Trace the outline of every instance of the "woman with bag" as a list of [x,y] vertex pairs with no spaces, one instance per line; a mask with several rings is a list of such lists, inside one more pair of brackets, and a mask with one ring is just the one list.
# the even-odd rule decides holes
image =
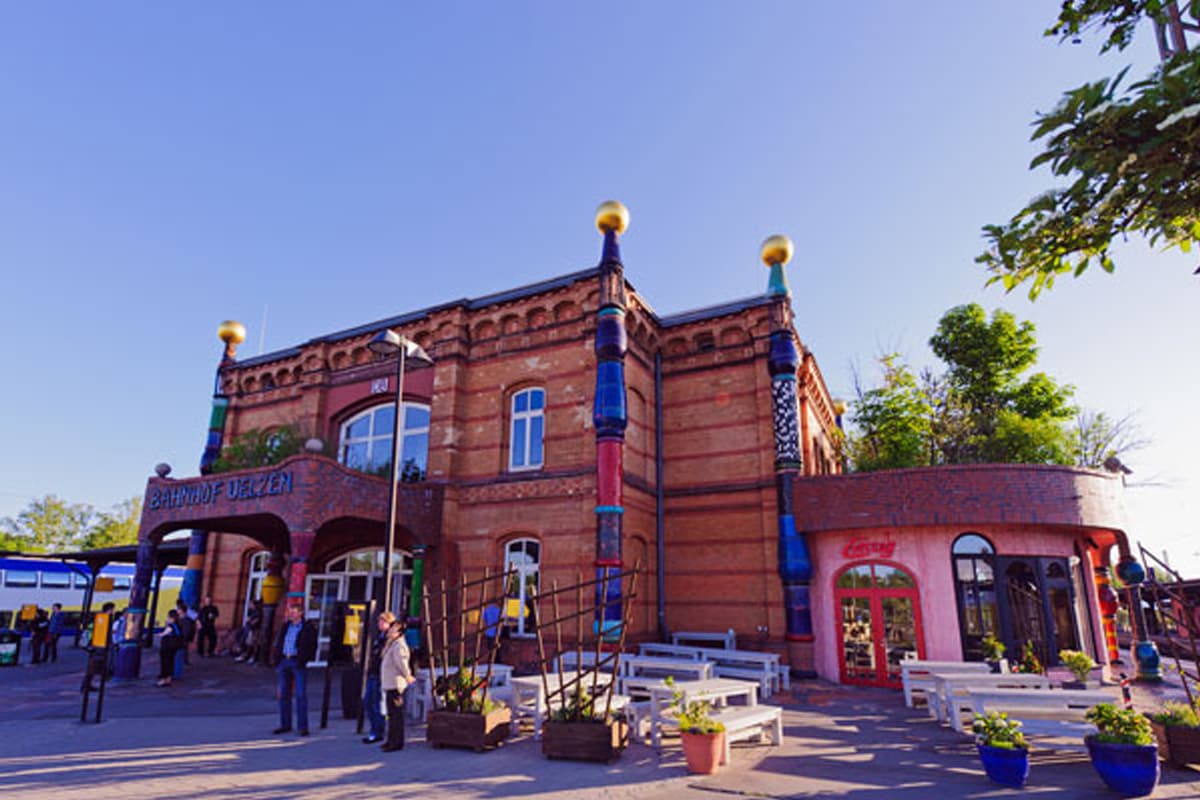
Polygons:
[[175,662],[176,653],[184,643],[178,612],[173,609],[168,612],[168,618],[160,640],[160,674],[156,685],[160,687],[171,685]]
[[386,620],[389,625],[381,659],[381,683],[386,691],[386,703],[388,720],[386,741],[381,749],[386,752],[398,750],[404,747],[403,695],[405,691],[415,680],[409,665],[410,656],[408,647],[404,637],[404,622],[398,619],[390,612],[385,612],[379,616],[381,621]]

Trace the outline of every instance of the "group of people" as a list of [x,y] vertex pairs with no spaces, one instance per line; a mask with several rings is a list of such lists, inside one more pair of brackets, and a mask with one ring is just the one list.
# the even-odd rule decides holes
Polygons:
[[[383,741],[382,750],[390,752],[404,748],[403,702],[405,690],[415,682],[410,663],[410,654],[404,634],[405,623],[391,612],[383,612],[376,617],[376,634],[372,635],[366,682],[362,699],[371,730],[363,740],[367,745]],[[313,622],[305,620],[300,605],[290,605],[287,612],[287,622],[276,639],[274,653],[278,673],[277,696],[279,704],[280,724],[273,732],[277,735],[293,730],[293,701],[299,736],[309,735],[306,692],[307,666],[317,655],[317,631]],[[386,718],[380,709],[386,699]]]
[[160,634],[160,664],[159,677],[156,685],[161,687],[170,686],[176,676],[182,672],[181,666],[190,664],[189,647],[192,642],[197,642],[197,654],[201,657],[212,657],[216,655],[217,644],[216,621],[221,614],[210,596],[205,596],[202,604],[198,609],[189,607],[181,597],[177,602],[176,607],[168,611],[166,622]]
[[37,608],[33,619],[29,625],[31,654],[31,664],[56,663],[58,655],[57,650],[58,640],[65,631],[66,620],[61,603],[54,603],[49,613],[44,608]]

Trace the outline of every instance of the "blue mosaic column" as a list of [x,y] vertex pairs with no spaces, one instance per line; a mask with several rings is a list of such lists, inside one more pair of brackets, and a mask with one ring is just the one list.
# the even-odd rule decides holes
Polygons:
[[778,552],[778,569],[782,582],[787,638],[792,671],[812,675],[813,667],[811,648],[813,641],[810,601],[811,559],[805,537],[796,528],[792,505],[794,480],[803,466],[799,436],[797,382],[800,360],[791,323],[790,293],[783,266],[792,258],[793,246],[786,236],[773,236],[765,241],[761,250],[762,261],[771,269],[767,295],[775,300],[771,307],[768,370],[771,380],[777,502]]
[[1129,607],[1133,629],[1133,642],[1131,646],[1131,655],[1136,668],[1135,677],[1139,682],[1159,682],[1163,680],[1160,654],[1154,642],[1150,639],[1141,594],[1141,585],[1146,577],[1144,568],[1128,553],[1123,553],[1119,559],[1116,569],[1117,575],[1127,586]]
[[[611,640],[618,636],[621,617],[621,586],[619,576],[622,568],[623,478],[623,449],[627,417],[626,387],[624,373],[624,360],[627,348],[624,284],[617,237],[628,226],[628,212],[618,201],[607,201],[597,209],[596,224],[605,237],[600,268],[600,297],[594,347],[597,360],[596,386],[593,411],[597,448],[596,565],[596,594],[597,616],[593,628]],[[613,577],[606,587],[604,580]]]
[[[200,463],[200,474],[206,475],[211,473],[213,465],[219,457],[221,451],[229,400],[223,393],[221,385],[221,370],[235,361],[236,346],[245,340],[245,329],[241,324],[233,321],[226,321],[219,326],[218,335],[225,345],[223,355],[217,369],[214,387],[212,410],[205,448]],[[198,608],[201,601],[201,588],[207,545],[207,531],[193,529],[189,541],[188,556],[179,594],[189,608]]]

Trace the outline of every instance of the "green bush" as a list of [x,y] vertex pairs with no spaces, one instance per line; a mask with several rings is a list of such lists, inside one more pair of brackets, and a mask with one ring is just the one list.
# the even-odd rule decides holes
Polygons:
[[1003,658],[1007,646],[996,638],[991,632],[982,639],[981,644],[984,659],[990,661],[997,661]]
[[992,711],[985,715],[975,714],[972,728],[977,744],[1002,749],[1028,749],[1028,745],[1021,731],[1022,723],[1017,720],[1009,719],[1005,712]]
[[[687,703],[683,703],[683,692],[676,690],[674,694],[674,705],[677,710],[676,715],[681,731],[702,734],[710,734],[725,731],[723,724],[711,718],[710,714],[713,704],[709,701],[694,701]],[[674,686],[674,677],[668,677],[665,681],[668,686]]]
[[1166,726],[1179,727],[1200,727],[1200,717],[1194,707],[1185,703],[1167,701],[1160,711],[1149,715],[1153,721]]
[[1097,665],[1090,656],[1083,652],[1072,650],[1060,650],[1059,658],[1063,665],[1067,667],[1078,681],[1082,682],[1086,681],[1090,673]]
[[1143,746],[1154,744],[1153,731],[1148,718],[1132,709],[1118,708],[1114,704],[1104,703],[1089,709],[1085,718],[1097,727],[1099,741],[1109,743],[1139,745]]

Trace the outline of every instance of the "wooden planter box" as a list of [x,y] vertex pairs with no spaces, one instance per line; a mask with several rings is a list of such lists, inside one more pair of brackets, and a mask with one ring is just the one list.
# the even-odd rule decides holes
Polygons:
[[1151,720],[1151,725],[1154,731],[1160,758],[1174,766],[1181,766],[1194,763],[1200,763],[1200,728],[1194,728],[1179,726],[1166,726]]
[[431,711],[428,718],[427,739],[434,748],[451,747],[471,749],[479,752],[495,746],[509,736],[512,711],[506,707],[494,710],[487,715],[454,712],[443,710]]
[[546,758],[600,762],[608,763],[618,758],[628,743],[628,727],[625,721],[617,719],[606,723],[593,721],[577,722],[560,722],[547,720],[543,725],[542,738],[542,751]]

